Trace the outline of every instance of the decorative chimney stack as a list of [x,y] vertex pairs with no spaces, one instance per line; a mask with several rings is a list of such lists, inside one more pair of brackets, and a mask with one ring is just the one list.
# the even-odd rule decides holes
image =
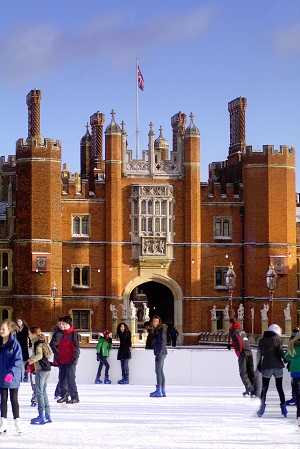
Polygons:
[[244,149],[246,145],[245,128],[245,112],[247,104],[247,100],[243,97],[240,97],[228,103],[228,109],[230,116],[230,138],[229,155],[231,155],[240,152]]
[[91,159],[91,163],[95,164],[100,162],[103,163],[103,126],[105,119],[105,115],[98,111],[90,117],[90,122],[92,130],[92,140]]
[[30,91],[26,97],[26,102],[28,106],[28,136],[27,140],[33,138],[37,138],[40,144],[41,139],[40,128],[40,103],[42,96],[40,90],[35,89]]

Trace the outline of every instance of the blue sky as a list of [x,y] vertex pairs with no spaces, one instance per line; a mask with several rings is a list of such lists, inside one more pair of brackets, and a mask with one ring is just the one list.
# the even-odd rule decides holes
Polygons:
[[26,95],[33,87],[42,90],[41,117],[41,131],[44,137],[62,140],[62,158],[72,172],[79,171],[79,143],[91,115],[99,110],[106,115],[105,128],[110,120],[110,109],[115,109],[117,122],[124,120],[130,149],[135,149],[136,106],[136,61],[137,57],[145,82],[145,90],[139,93],[140,148],[147,148],[149,123],[153,121],[156,137],[160,126],[171,147],[171,116],[180,110],[188,115],[193,111],[201,135],[201,181],[208,181],[208,162],[225,160],[228,154],[229,138],[229,125],[228,102],[239,96],[247,97],[246,126],[246,143],[259,150],[265,144],[295,146],[297,153],[297,189],[300,193],[300,133],[299,129],[300,77],[300,0],[191,0],[187,2],[172,0],[157,0],[141,2],[134,0],[65,0],[48,2],[41,0],[13,0],[0,2],[0,90],[2,111],[0,124],[1,140],[0,155],[15,154],[15,140],[27,137],[27,116]]

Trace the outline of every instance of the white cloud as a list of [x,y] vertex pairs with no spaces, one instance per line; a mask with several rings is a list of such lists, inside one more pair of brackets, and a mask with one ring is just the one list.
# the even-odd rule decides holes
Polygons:
[[127,17],[118,13],[100,15],[85,23],[80,28],[78,24],[74,24],[73,29],[59,29],[56,23],[40,22],[33,27],[21,25],[12,26],[2,31],[0,38],[0,54],[2,65],[2,72],[1,76],[13,82],[32,80],[50,71],[58,69],[78,61],[92,60],[101,58],[115,67],[128,63],[137,55],[157,51],[162,52],[170,46],[188,45],[190,39],[199,38],[211,26],[218,11],[215,7],[199,7],[184,13],[169,13],[161,14],[145,20],[137,25],[131,25]]
[[284,56],[289,56],[294,54],[299,55],[300,51],[300,23],[296,23],[291,26],[286,26],[282,28],[275,33],[275,38],[274,42],[275,48],[277,52]]

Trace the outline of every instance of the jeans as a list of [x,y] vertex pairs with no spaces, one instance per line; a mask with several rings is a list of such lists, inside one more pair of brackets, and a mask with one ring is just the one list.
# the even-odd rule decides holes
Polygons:
[[97,377],[99,377],[100,379],[101,373],[103,366],[105,366],[105,378],[107,378],[109,377],[108,374],[110,366],[107,360],[107,356],[102,356],[101,354],[100,359],[97,373]]
[[251,392],[253,391],[254,373],[253,359],[252,354],[247,354],[247,355],[243,352],[242,352],[238,360],[239,368],[239,373],[242,381],[246,389],[246,391]]
[[157,387],[165,387],[165,376],[163,370],[164,362],[167,354],[163,354],[165,355],[161,355],[158,359],[156,357],[155,360],[155,370],[157,381]]
[[66,397],[70,395],[72,400],[73,399],[78,399],[78,393],[75,379],[76,377],[76,365],[71,363],[70,364],[62,365],[60,366],[59,375],[59,380],[61,392],[62,397]]
[[36,395],[38,407],[38,411],[45,411],[46,413],[50,413],[50,408],[47,393],[46,391],[47,387],[47,381],[50,375],[50,371],[46,371],[38,370],[35,377],[36,379],[35,383]]
[[8,390],[10,393],[10,398],[12,409],[14,419],[19,418],[19,413],[18,392],[18,388],[10,389],[4,388],[0,388],[1,404],[1,417],[6,418],[7,418],[7,410]]
[[129,360],[127,359],[122,359],[121,362],[122,378],[125,380],[129,381]]

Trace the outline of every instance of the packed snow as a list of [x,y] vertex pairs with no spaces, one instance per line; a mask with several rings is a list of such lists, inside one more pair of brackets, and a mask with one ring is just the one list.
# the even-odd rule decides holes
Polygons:
[[[94,351],[83,353],[78,365],[78,387],[80,403],[75,405],[57,404],[54,398],[57,369],[52,370],[48,391],[51,407],[52,422],[44,425],[30,425],[30,419],[38,415],[37,408],[30,405],[31,393],[30,383],[22,383],[19,392],[20,412],[23,428],[23,434],[18,436],[14,428],[10,405],[8,403],[8,431],[0,436],[0,449],[28,448],[33,447],[51,449],[63,448],[132,449],[248,449],[252,447],[267,449],[300,449],[300,429],[296,421],[296,407],[288,407],[288,418],[281,416],[278,397],[273,378],[267,398],[266,413],[259,419],[256,414],[260,403],[258,398],[242,397],[243,386],[238,376],[237,359],[232,351],[222,351],[204,350],[202,354],[202,369],[199,364],[197,374],[199,379],[211,369],[213,380],[218,373],[218,382],[213,381],[209,386],[207,378],[203,385],[193,385],[189,382],[185,385],[174,385],[176,367],[171,361],[172,357],[166,359],[167,398],[150,398],[149,394],[154,388],[154,384],[135,382],[128,385],[117,385],[116,380],[120,374],[120,367],[114,361],[114,352],[111,360],[114,371],[111,385],[95,385],[93,381],[96,371],[97,364],[94,360]],[[139,365],[155,380],[153,368],[153,354],[145,355],[146,351],[140,351],[140,355],[134,355],[130,363],[132,368],[140,357],[149,357],[149,365]],[[285,369],[285,385],[286,399],[290,398],[289,375]],[[176,364],[184,355],[184,350],[175,352]],[[168,386],[168,374],[173,368],[173,384]],[[82,363],[86,356],[91,358],[89,369],[87,363]],[[88,370],[91,380],[82,382]],[[229,372],[234,382],[228,379]]]

